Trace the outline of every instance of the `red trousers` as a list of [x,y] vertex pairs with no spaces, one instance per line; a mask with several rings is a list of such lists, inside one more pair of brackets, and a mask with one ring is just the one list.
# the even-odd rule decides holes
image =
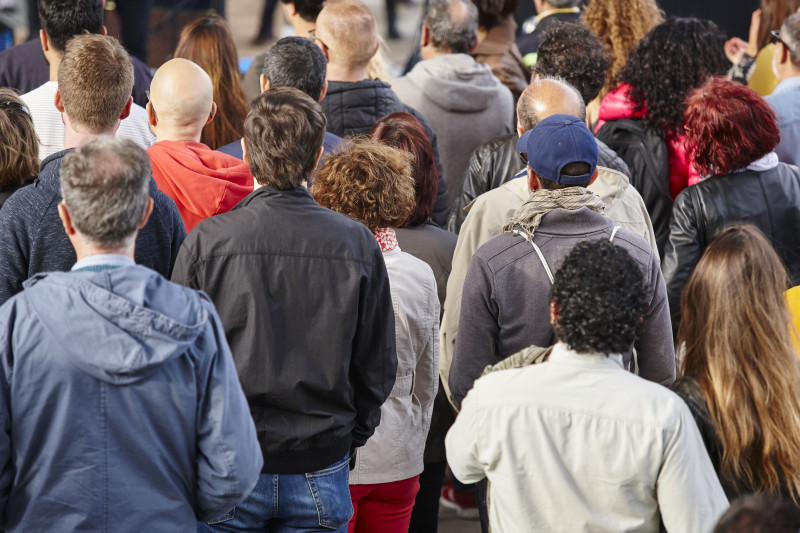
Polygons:
[[379,484],[350,485],[350,490],[354,511],[353,516],[348,525],[348,533],[407,533],[416,495],[419,489],[419,475],[411,478],[395,482]]

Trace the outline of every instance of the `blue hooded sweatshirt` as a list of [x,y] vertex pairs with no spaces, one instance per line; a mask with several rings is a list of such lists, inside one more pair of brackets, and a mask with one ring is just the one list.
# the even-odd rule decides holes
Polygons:
[[197,519],[208,520],[224,514],[245,498],[254,487],[263,465],[255,429],[215,307],[204,294],[173,284],[155,272],[139,265],[111,269],[39,274],[25,282],[25,290],[0,307],[0,526],[9,531],[195,532]]

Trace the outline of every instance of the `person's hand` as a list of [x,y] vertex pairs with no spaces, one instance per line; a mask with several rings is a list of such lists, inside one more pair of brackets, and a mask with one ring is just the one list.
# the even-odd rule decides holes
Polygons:
[[725,54],[730,62],[735,65],[739,64],[744,54],[747,53],[749,45],[742,38],[734,37],[725,42],[724,47]]
[[748,48],[746,53],[752,57],[756,57],[759,51],[758,42],[759,29],[761,24],[761,9],[756,9],[751,16],[751,24],[749,32]]

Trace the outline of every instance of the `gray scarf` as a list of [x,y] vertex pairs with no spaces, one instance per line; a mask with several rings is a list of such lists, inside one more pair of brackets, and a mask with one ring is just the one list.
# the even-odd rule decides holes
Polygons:
[[583,187],[572,186],[567,188],[552,190],[541,189],[532,192],[528,199],[505,224],[503,228],[504,233],[521,230],[527,233],[527,240],[532,240],[534,232],[539,226],[544,215],[555,209],[577,210],[583,207],[587,207],[598,213],[603,214],[605,207],[600,197]]

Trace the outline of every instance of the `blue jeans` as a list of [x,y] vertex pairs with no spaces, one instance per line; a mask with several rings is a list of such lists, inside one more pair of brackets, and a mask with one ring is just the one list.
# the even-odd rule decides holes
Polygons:
[[208,523],[198,523],[196,532],[260,532],[280,533],[299,532],[338,532],[345,533],[353,511],[349,488],[349,457],[345,458],[322,470],[306,474],[279,475],[275,474],[261,474],[255,487],[249,496],[229,513]]

